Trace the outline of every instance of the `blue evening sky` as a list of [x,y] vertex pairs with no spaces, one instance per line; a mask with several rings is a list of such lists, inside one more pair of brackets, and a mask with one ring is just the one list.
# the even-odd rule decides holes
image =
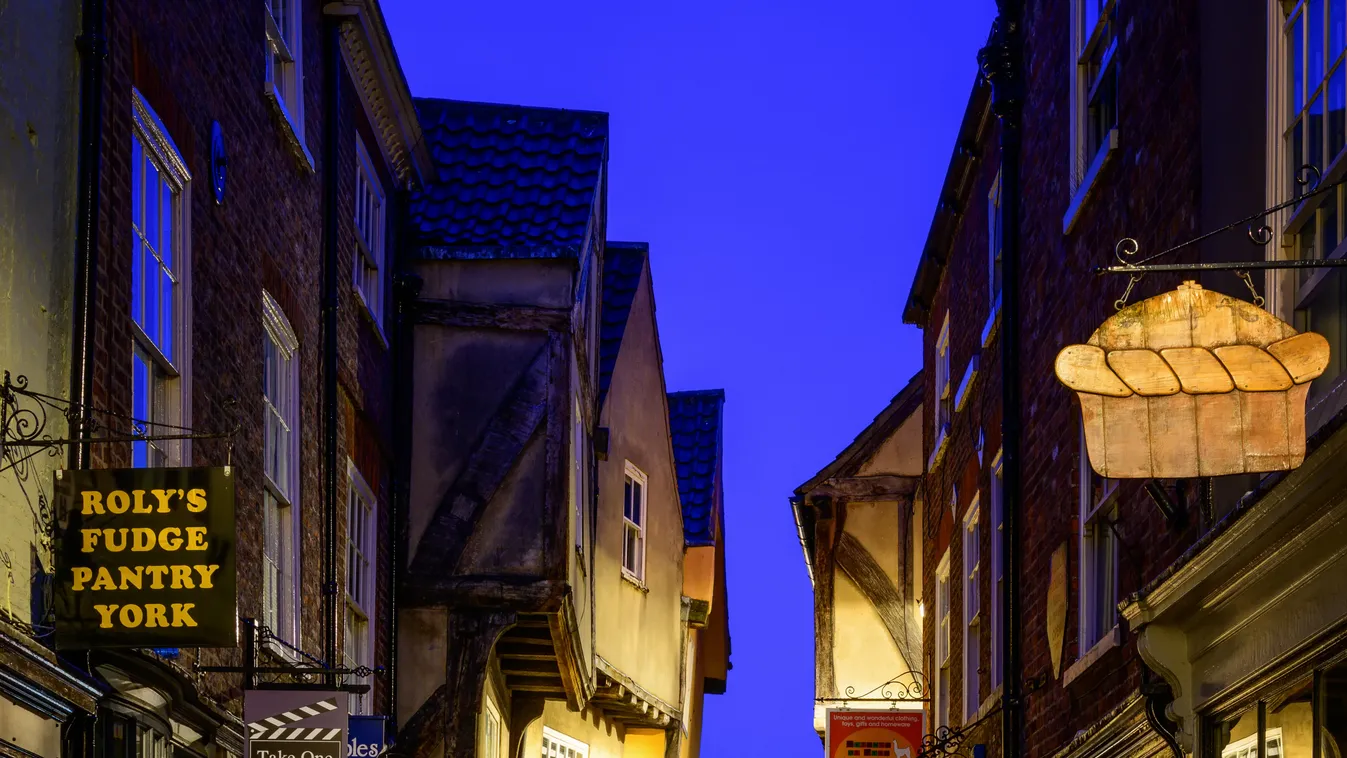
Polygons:
[[726,389],[725,462],[729,599],[734,663],[725,696],[708,696],[703,756],[717,758],[769,754],[783,758],[816,758],[821,746],[812,731],[813,651],[811,590],[787,501],[792,490],[833,458],[920,367],[919,332],[901,323],[901,312],[976,70],[976,50],[986,41],[995,0],[813,0],[757,0],[452,2],[443,0],[382,0],[402,64],[414,95],[607,111],[610,115],[609,239],[649,242],[668,389]]

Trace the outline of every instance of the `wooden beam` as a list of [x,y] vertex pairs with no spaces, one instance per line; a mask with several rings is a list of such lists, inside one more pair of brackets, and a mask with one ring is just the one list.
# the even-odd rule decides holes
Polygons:
[[815,524],[815,598],[814,615],[815,625],[816,699],[834,697],[836,693],[833,650],[834,640],[834,610],[833,520],[822,515],[826,510],[830,511],[830,502],[825,497],[812,501],[817,504],[820,515]]
[[555,661],[546,661],[511,659],[501,659],[500,664],[501,672],[507,675],[548,675],[560,678],[560,673]]
[[450,695],[447,685],[440,685],[407,721],[397,734],[397,744],[403,747],[412,758],[430,758],[441,755],[444,739],[444,725],[449,707]]
[[497,650],[498,656],[502,659],[533,661],[548,661],[555,662],[556,658],[555,653],[551,648],[527,644],[516,643],[504,638],[499,644]]
[[401,590],[398,603],[405,607],[473,607],[487,609],[495,608],[523,612],[555,612],[567,590],[565,582],[554,580],[512,576],[478,576],[435,578],[420,577],[407,583]]
[[486,505],[492,500],[529,443],[540,429],[545,415],[548,392],[549,348],[545,344],[519,378],[486,427],[456,480],[444,494],[429,525],[421,537],[409,569],[408,586],[414,586],[426,581],[434,583],[454,574],[458,563]]
[[921,662],[914,649],[920,638],[920,632],[916,627],[915,615],[905,599],[905,593],[893,584],[889,576],[857,538],[844,531],[839,537],[835,552],[836,566],[853,581],[866,599],[873,605],[893,642],[910,668],[920,667]]
[[468,328],[487,328],[534,331],[561,331],[570,329],[571,310],[567,308],[544,308],[528,306],[471,303],[434,299],[418,299],[414,307],[416,323],[422,324]]
[[441,755],[445,758],[476,758],[477,716],[481,708],[485,682],[493,648],[501,634],[515,622],[514,614],[505,611],[450,611],[446,636],[448,644],[446,653],[445,688],[451,695],[439,713],[443,716],[439,730],[423,727],[421,736],[438,731],[442,736],[443,751],[423,751],[421,742],[414,741],[407,743],[419,755]]
[[854,502],[908,499],[915,491],[920,478],[914,476],[876,475],[874,476],[842,477],[828,479],[809,493],[814,496],[836,498]]

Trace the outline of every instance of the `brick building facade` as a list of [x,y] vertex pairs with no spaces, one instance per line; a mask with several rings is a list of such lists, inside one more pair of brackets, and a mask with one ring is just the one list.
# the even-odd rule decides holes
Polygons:
[[[84,38],[101,68],[101,117],[87,133],[97,141],[95,263],[87,312],[92,385],[86,409],[93,437],[143,435],[138,442],[95,442],[75,467],[229,466],[234,477],[237,514],[238,615],[263,627],[260,663],[382,667],[392,676],[394,518],[399,489],[394,387],[400,343],[401,227],[407,195],[428,165],[414,110],[377,3],[367,0],[337,2],[195,3],[188,6],[88,0],[81,12],[104,21]],[[241,754],[242,675],[197,673],[195,665],[239,666],[242,649],[104,650],[68,659],[74,698],[93,686],[101,693],[96,716],[64,731],[64,754],[133,756]],[[386,676],[344,676],[344,684],[371,686],[352,698],[352,712],[387,716],[395,696]],[[70,288],[53,287],[52,313],[69,315]],[[79,338],[66,381],[77,398],[81,371]],[[45,620],[42,594],[35,590],[33,619]]]
[[[1000,458],[1001,391],[997,240],[999,192],[1019,191],[1021,443],[1021,600],[1025,755],[1149,755],[1168,750],[1168,720],[1147,720],[1147,697],[1163,709],[1172,694],[1163,676],[1147,666],[1117,604],[1147,586],[1217,525],[1239,496],[1256,485],[1257,477],[1154,482],[1191,517],[1168,520],[1137,481],[1099,479],[1084,458],[1079,403],[1053,376],[1054,359],[1062,346],[1083,341],[1114,310],[1128,279],[1095,275],[1093,267],[1110,264],[1119,240],[1133,237],[1144,254],[1162,250],[1264,207],[1264,115],[1248,95],[1265,90],[1264,60],[1246,53],[1266,28],[1260,3],[1025,3],[1023,145],[1020,187],[1000,186],[997,119],[990,113],[988,84],[975,83],[904,317],[924,328],[927,399],[924,584],[926,669],[938,686],[931,707],[932,723],[962,730],[966,739],[1000,754],[1001,609],[996,587],[1002,572]],[[1133,288],[1131,303],[1171,289],[1184,277],[1245,300],[1252,296],[1232,275],[1181,276],[1151,274]],[[1262,258],[1263,249],[1228,238],[1185,249],[1168,262]]]

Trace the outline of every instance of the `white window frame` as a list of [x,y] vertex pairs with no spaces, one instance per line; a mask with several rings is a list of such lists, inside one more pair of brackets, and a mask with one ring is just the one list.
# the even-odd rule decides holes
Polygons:
[[541,758],[588,758],[589,745],[544,725],[543,729]]
[[937,672],[935,679],[935,695],[932,705],[934,727],[948,726],[952,685],[951,658],[951,642],[950,561],[951,551],[947,548],[936,568],[936,593],[935,665]]
[[[1069,175],[1072,197],[1063,224],[1064,231],[1069,232],[1076,216],[1105,162],[1117,146],[1119,113],[1117,78],[1119,74],[1117,14],[1119,0],[1071,0],[1071,40],[1069,64],[1072,97],[1071,144]],[[1092,139],[1092,107],[1099,87],[1113,86],[1113,116],[1111,126]],[[1086,4],[1099,4],[1098,17],[1091,23],[1086,12]],[[1091,68],[1097,66],[1099,71],[1091,76]],[[1115,77],[1111,85],[1105,79],[1110,76]]]
[[1002,451],[997,450],[990,467],[989,497],[991,538],[991,560],[989,645],[990,655],[989,688],[994,693],[1002,687],[1003,645],[1002,626],[1004,622],[1003,613],[1002,583],[1004,579],[1004,493]]
[[999,166],[988,194],[988,287],[989,321],[995,318],[1001,307],[1001,290],[1002,278],[1000,274],[1002,254],[1001,226],[1003,222],[1002,210],[1001,173]]
[[[304,144],[303,51],[302,0],[266,0],[264,10],[266,33],[266,63],[265,92],[277,106],[300,145]],[[283,30],[276,15],[289,26]],[[283,6],[279,14],[274,10],[277,3]]]
[[505,738],[501,713],[493,698],[488,693],[483,696],[482,729],[480,737],[481,742],[477,754],[478,758],[504,758],[502,749]]
[[954,392],[952,384],[950,357],[950,315],[947,309],[934,348],[935,376],[935,385],[934,444],[932,452],[932,463],[939,460],[953,418]]
[[[1116,627],[1118,592],[1119,547],[1117,538],[1109,522],[1116,519],[1116,497],[1118,480],[1099,477],[1090,465],[1082,423],[1080,432],[1079,499],[1079,634],[1079,657],[1083,658],[1097,645],[1109,638]],[[1103,581],[1109,586],[1102,593],[1094,591],[1101,565],[1104,573]],[[1101,480],[1097,498],[1095,485],[1097,479]]]
[[980,685],[979,668],[980,658],[981,594],[980,505],[979,498],[975,496],[964,517],[962,534],[963,562],[963,617],[964,623],[963,659],[964,724],[975,719],[980,705]]
[[[1305,23],[1309,4],[1300,0],[1289,13],[1283,13],[1281,3],[1269,3],[1268,46],[1269,54],[1267,186],[1268,205],[1275,205],[1305,191],[1296,180],[1301,164],[1311,163],[1325,176],[1337,173],[1347,151],[1347,134],[1338,133],[1344,144],[1333,150],[1332,107],[1328,92],[1335,88],[1341,99],[1347,86],[1347,57],[1331,48],[1330,2],[1320,4],[1325,15],[1321,30],[1322,76],[1311,80],[1309,44],[1301,45],[1299,65],[1303,89],[1298,108],[1295,99],[1292,36],[1299,33],[1309,36]],[[1301,330],[1323,334],[1330,343],[1330,361],[1324,373],[1310,385],[1311,409],[1340,383],[1347,370],[1347,315],[1341,303],[1347,295],[1347,281],[1334,269],[1267,272],[1269,309]],[[1275,237],[1268,250],[1277,250],[1279,243],[1289,250],[1288,257],[1303,259],[1335,259],[1347,256],[1347,188],[1338,187],[1268,221]],[[1309,123],[1317,101],[1319,105],[1319,144],[1312,144]],[[1317,413],[1319,418],[1331,416],[1344,401],[1338,396],[1332,406]],[[1315,309],[1327,305],[1330,311],[1315,318]],[[1294,232],[1285,226],[1295,218]],[[1298,147],[1295,137],[1298,130],[1301,136]]]
[[353,281],[357,293],[382,336],[385,302],[387,198],[379,176],[361,137],[357,133],[357,174],[354,213],[357,243],[357,253],[354,260]]
[[[378,543],[378,512],[377,499],[354,463],[348,459],[347,471],[348,477],[346,618],[345,632],[348,636],[344,650],[347,667],[352,668],[359,666],[374,667],[374,625],[377,607]],[[372,712],[370,692],[350,697],[350,708],[352,714],[368,714]],[[363,623],[363,646],[354,649],[349,635]],[[355,577],[353,564],[357,554],[364,562],[363,571]],[[372,678],[354,678],[357,683],[372,684]],[[364,521],[358,528],[352,523],[357,515]],[[364,514],[357,512],[362,507]]]
[[[139,91],[133,89],[132,209],[133,275],[142,275],[142,296],[137,300],[132,284],[133,379],[132,383],[133,435],[173,434],[191,425],[190,399],[191,333],[191,249],[191,176],[181,152],[158,117]],[[166,238],[170,247],[167,273],[172,283],[169,311],[172,323],[167,333],[154,338],[140,327],[140,314],[134,312],[138,303],[144,304],[143,276],[146,265],[160,266],[159,250],[146,237],[140,217],[149,211],[145,201],[145,161],[153,165],[163,184],[156,179],[154,207],[162,208],[162,190],[168,190],[173,207],[157,221],[160,246]],[[133,466],[182,466],[191,460],[190,440],[132,442]],[[138,398],[136,375],[140,366],[146,367],[145,399]],[[162,320],[162,292],[156,291],[157,321]],[[160,341],[166,338],[170,344],[162,350]],[[138,168],[134,165],[138,158],[143,161]],[[164,233],[165,220],[170,226]]]
[[[1255,730],[1253,734],[1227,745],[1222,749],[1221,758],[1257,758],[1258,753],[1257,748],[1259,735]],[[1283,754],[1282,729],[1277,727],[1267,729],[1264,738],[1264,743],[1267,747],[1266,754],[1269,758],[1280,758]]]
[[[285,361],[277,381],[277,398],[270,397],[264,381],[263,403],[264,425],[264,455],[276,449],[270,431],[272,423],[282,423],[286,431],[281,443],[286,462],[277,482],[273,477],[269,460],[264,464],[263,525],[263,548],[264,572],[276,571],[273,588],[267,588],[268,573],[264,574],[263,599],[263,622],[281,640],[295,644],[300,641],[301,607],[300,600],[300,458],[299,341],[288,320],[275,299],[264,290],[262,296],[264,338],[277,353],[277,359]],[[283,646],[276,646],[276,651],[291,655]],[[270,555],[274,539],[277,555]]]
[[[644,588],[646,561],[646,531],[648,524],[648,508],[649,492],[647,475],[629,461],[624,461],[624,502],[622,548],[622,573],[624,577]],[[635,522],[627,516],[626,493],[632,483],[639,484],[639,503],[633,504],[633,509],[640,509],[634,514],[639,517]],[[633,531],[636,535],[634,547],[637,554],[631,557],[628,537]]]

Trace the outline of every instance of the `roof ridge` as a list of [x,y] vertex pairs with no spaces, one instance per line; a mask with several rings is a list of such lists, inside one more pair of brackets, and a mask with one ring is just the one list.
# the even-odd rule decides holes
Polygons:
[[518,103],[507,103],[465,100],[449,98],[425,97],[412,97],[413,105],[422,103],[463,108],[506,110],[517,110],[597,116],[607,120],[611,115],[606,111],[568,108],[553,106],[541,106]]

